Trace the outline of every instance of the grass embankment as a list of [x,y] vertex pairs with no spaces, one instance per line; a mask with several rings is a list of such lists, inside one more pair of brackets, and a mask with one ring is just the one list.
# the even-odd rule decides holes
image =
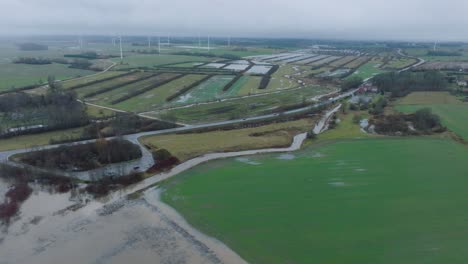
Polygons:
[[460,101],[455,97],[447,92],[415,92],[396,102],[395,109],[402,112],[409,113],[414,112],[422,108],[431,108],[433,112],[439,116],[446,127],[461,137],[465,140],[468,140],[468,103],[464,103]]
[[141,142],[146,145],[152,145],[157,147],[166,149],[180,160],[183,161],[208,153],[217,152],[225,152],[276,147],[285,147],[290,145],[295,134],[311,130],[313,126],[313,119],[302,119],[300,120],[272,124],[259,127],[201,133],[170,135],[149,136],[141,139]]
[[249,157],[249,160],[231,159],[207,163],[178,176],[164,186],[163,200],[181,212],[192,225],[204,232],[221,240],[251,263],[466,263],[468,255],[463,249],[468,242],[468,238],[459,233],[465,228],[468,212],[460,209],[468,206],[466,198],[468,149],[455,141],[426,138],[361,139],[328,144],[317,148],[313,145],[288,157],[278,154]]

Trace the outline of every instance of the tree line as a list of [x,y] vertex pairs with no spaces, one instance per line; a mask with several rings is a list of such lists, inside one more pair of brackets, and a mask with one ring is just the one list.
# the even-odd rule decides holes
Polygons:
[[392,97],[401,97],[405,96],[410,93],[416,91],[442,91],[447,89],[448,85],[444,75],[437,71],[425,71],[423,72],[393,72],[380,74],[374,77],[372,81],[375,86],[377,86],[380,91],[390,93]]

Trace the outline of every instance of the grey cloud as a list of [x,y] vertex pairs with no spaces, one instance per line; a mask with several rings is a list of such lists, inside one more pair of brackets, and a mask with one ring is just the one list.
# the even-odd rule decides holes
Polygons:
[[328,38],[442,40],[467,40],[468,36],[465,32],[468,25],[468,16],[464,15],[468,7],[468,0],[448,0],[444,1],[432,0],[357,0],[353,1],[343,0],[242,0],[233,1],[215,0],[79,0],[70,1],[62,0],[1,0],[0,19],[0,34],[108,34],[112,33],[133,34],[155,34],[159,32],[170,32],[174,34],[202,34],[244,36]]

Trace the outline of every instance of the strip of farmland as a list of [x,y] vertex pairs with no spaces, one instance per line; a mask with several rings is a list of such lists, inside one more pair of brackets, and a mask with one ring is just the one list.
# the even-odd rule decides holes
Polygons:
[[352,56],[345,56],[340,59],[333,62],[328,65],[335,68],[338,68],[343,66],[359,58],[360,57]]
[[152,86],[156,83],[178,76],[178,74],[168,73],[163,73],[144,80],[127,85],[96,96],[88,99],[88,101],[92,101],[99,104],[108,105],[108,106],[113,105],[112,102],[118,99],[128,95],[137,90],[147,88]]
[[120,83],[113,86],[109,86],[92,92],[86,94],[82,97],[87,98],[92,97],[97,95],[111,91],[131,84],[147,80],[148,79],[152,78],[160,74],[161,73],[154,73],[141,78],[136,79],[125,82]]
[[223,88],[235,77],[231,75],[220,76],[222,75],[218,75],[212,77],[191,90],[191,91],[181,96],[179,96],[176,102],[179,103],[189,103],[204,102],[223,97]]
[[112,101],[111,104],[114,105],[121,102],[125,101],[139,95],[159,87],[165,84],[175,80],[184,76],[185,75],[175,75],[177,76],[167,78],[167,79],[162,78],[158,80],[153,84],[149,86],[145,87],[135,90],[131,91],[130,93]]
[[196,74],[189,74],[174,80],[144,93],[119,103],[115,105],[116,108],[128,111],[136,112],[147,111],[155,108],[160,107],[166,103],[168,98],[172,95],[181,91],[201,80],[206,77],[206,75]]
[[186,93],[192,89],[196,87],[209,79],[215,75],[207,75],[207,76],[200,80],[191,84],[192,85],[187,86],[183,88],[171,95],[167,97],[166,101],[170,102],[171,101],[180,96]]
[[291,54],[287,56],[280,58],[278,58],[271,60],[268,61],[275,62],[283,62],[285,60],[297,58],[302,56],[304,54],[299,54],[295,53],[297,54]]
[[318,56],[317,54],[312,55],[308,54],[310,55],[305,55],[301,57],[295,59],[289,60],[288,59],[288,63],[294,63],[306,60],[312,58],[314,58]]
[[136,73],[131,71],[129,72],[125,72],[123,73],[119,72],[119,74],[115,75],[116,74],[111,74],[111,76],[103,78],[100,78],[103,76],[97,76],[99,75],[94,76],[99,78],[96,79],[89,79],[85,78],[81,79],[78,83],[72,81],[64,83],[64,88],[71,89],[77,89],[88,86],[108,81],[127,76]]
[[79,89],[75,90],[78,94],[79,97],[83,97],[85,95],[102,89],[106,89],[112,87],[125,83],[132,81],[139,80],[139,79],[154,75],[156,73],[152,72],[132,72],[134,73],[128,75],[113,79],[85,86]]
[[326,55],[318,55],[316,56],[315,56],[311,58],[296,62],[296,64],[306,65],[313,62],[323,59],[330,56]]
[[342,57],[330,56],[326,58],[321,60],[310,63],[308,65],[315,67],[322,67],[322,66],[330,64],[332,62],[337,60],[341,58]]

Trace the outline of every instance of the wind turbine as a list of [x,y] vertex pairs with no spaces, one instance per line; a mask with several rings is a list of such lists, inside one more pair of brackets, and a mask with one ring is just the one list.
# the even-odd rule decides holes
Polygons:
[[148,36],[148,48],[151,49],[151,38],[152,37]]
[[209,52],[210,50],[210,36],[208,36],[207,39],[207,46]]
[[122,42],[122,38],[120,34],[119,36],[120,50],[120,57],[122,63],[123,61],[123,57]]
[[437,42],[434,42],[434,45],[433,50],[436,51]]
[[161,53],[161,40],[159,35],[158,37],[158,53],[159,57]]

